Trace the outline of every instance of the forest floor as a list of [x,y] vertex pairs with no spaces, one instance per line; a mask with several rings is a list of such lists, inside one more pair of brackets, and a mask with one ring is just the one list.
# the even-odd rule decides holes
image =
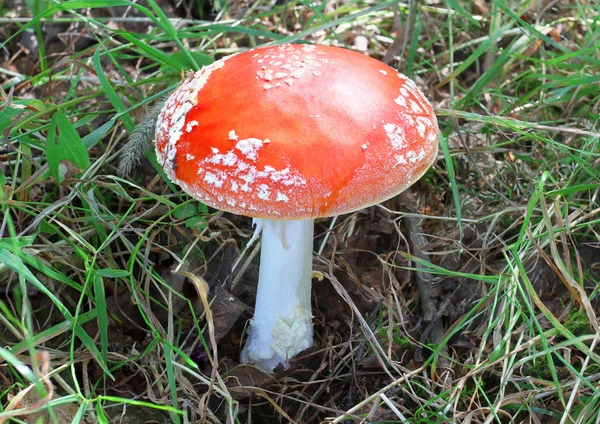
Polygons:
[[[0,414],[0,422],[105,423],[373,423],[396,422],[429,423],[598,423],[600,419],[600,296],[600,3],[582,0],[391,2],[345,0],[328,2],[284,1],[92,0],[6,0],[0,7]],[[304,42],[345,47],[379,59],[413,79],[435,107],[440,129],[440,156],[432,168],[407,193],[355,213],[315,221],[313,303],[316,344],[296,357],[289,367],[268,375],[238,360],[255,301],[259,244],[245,248],[253,232],[251,219],[209,209],[167,182],[158,172],[152,148],[127,177],[117,173],[124,146],[153,104],[179,84],[182,74],[224,56],[263,45]],[[191,271],[208,283],[196,286],[180,272]],[[203,295],[209,298],[212,314],[205,314]]]

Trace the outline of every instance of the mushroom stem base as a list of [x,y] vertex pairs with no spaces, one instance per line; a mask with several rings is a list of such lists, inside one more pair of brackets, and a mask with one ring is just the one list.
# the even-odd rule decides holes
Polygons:
[[259,280],[254,318],[250,323],[248,339],[241,355],[242,362],[255,364],[260,369],[270,372],[280,363],[289,366],[289,359],[301,351],[311,346],[313,342],[313,333],[311,307],[312,252],[314,220],[281,221],[261,220],[256,224],[262,226],[262,241]]

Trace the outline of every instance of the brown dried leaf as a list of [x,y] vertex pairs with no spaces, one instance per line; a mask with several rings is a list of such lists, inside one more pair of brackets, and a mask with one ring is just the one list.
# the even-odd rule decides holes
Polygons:
[[231,330],[238,319],[243,313],[249,311],[250,309],[247,305],[240,301],[224,288],[217,286],[215,290],[215,297],[212,303],[213,316],[215,331],[215,338],[217,342],[227,334]]
[[249,388],[265,388],[274,382],[274,379],[269,375],[250,365],[239,365],[231,370],[224,378],[227,386],[234,399],[239,400],[248,398],[254,391]]

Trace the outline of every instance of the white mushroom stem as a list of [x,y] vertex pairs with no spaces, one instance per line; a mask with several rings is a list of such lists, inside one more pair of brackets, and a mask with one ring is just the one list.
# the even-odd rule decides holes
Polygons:
[[312,252],[314,220],[279,221],[269,220],[255,220],[259,231],[262,226],[262,240],[259,279],[254,318],[250,323],[248,339],[241,355],[242,362],[254,364],[264,371],[271,372],[280,362],[288,367],[288,360],[301,351],[311,346],[313,342],[313,332],[311,306]]

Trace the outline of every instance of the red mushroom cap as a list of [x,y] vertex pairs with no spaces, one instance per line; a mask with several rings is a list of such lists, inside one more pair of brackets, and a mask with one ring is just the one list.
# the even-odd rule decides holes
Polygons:
[[412,81],[392,68],[372,58],[340,48],[309,45],[282,45],[250,51],[224,58],[200,70],[181,84],[167,101],[158,119],[156,133],[157,155],[169,178],[195,198],[215,208],[249,216],[272,219],[310,219],[354,211],[383,201],[401,192],[420,178],[437,157],[438,126],[432,107]]

